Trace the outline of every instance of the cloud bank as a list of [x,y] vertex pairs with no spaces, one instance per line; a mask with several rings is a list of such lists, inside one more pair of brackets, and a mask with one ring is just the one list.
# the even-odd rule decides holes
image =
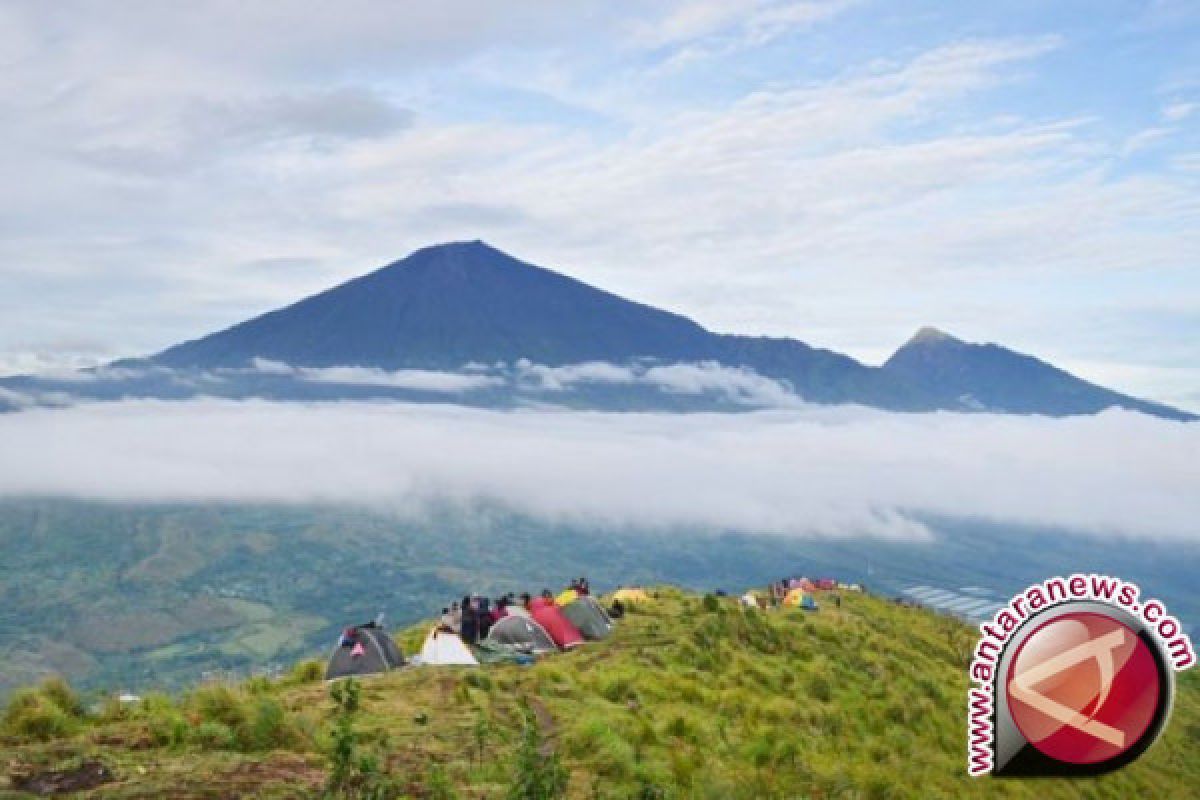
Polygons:
[[1197,542],[1200,511],[1195,454],[1200,451],[1200,427],[1121,412],[1061,420],[977,414],[900,415],[848,407],[768,411],[743,414],[619,414],[555,411],[489,411],[450,406],[363,403],[297,404],[196,400],[187,402],[132,401],[0,415],[0,496],[49,495],[145,502],[200,501],[361,504],[420,515],[432,503],[494,503],[551,521],[650,528],[756,532],[804,536],[928,539],[921,513],[1060,527],[1096,534]]

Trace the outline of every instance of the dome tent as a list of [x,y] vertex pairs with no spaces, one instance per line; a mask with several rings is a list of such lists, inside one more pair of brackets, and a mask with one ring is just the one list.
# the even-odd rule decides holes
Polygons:
[[528,617],[511,615],[502,618],[493,624],[486,641],[511,646],[535,654],[553,652],[558,649],[552,637],[538,622]]
[[556,605],[553,599],[539,598],[534,599],[531,604],[531,611],[533,618],[551,637],[558,646],[564,649],[568,649],[582,644],[583,638],[581,634]]
[[333,680],[344,677],[381,673],[403,666],[405,662],[399,648],[383,628],[371,625],[351,628],[340,638],[330,657],[325,674],[325,680]]
[[599,640],[607,638],[613,631],[613,623],[607,614],[595,599],[586,595],[580,595],[572,602],[561,608],[562,613],[587,640]]
[[813,597],[809,592],[801,588],[795,588],[788,591],[783,600],[782,605],[786,607],[797,607],[807,610],[817,610],[817,606]]
[[421,664],[435,666],[449,665],[478,666],[478,662],[464,643],[459,635],[448,630],[433,627],[430,631],[421,650],[419,658]]
[[649,595],[643,588],[629,587],[617,589],[613,594],[613,599],[621,601],[623,603],[636,603],[646,601],[650,599]]

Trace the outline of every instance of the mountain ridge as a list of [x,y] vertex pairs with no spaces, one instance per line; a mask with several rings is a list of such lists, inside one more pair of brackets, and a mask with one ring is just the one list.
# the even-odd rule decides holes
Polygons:
[[880,367],[867,366],[853,358],[791,338],[714,333],[685,316],[633,301],[545,268],[519,260],[477,239],[429,246],[374,271],[297,302],[210,335],[176,345],[150,358],[150,362],[172,367],[238,367],[253,358],[268,358],[296,366],[323,367],[349,364],[387,369],[459,369],[465,364],[526,359],[551,366],[592,361],[628,362],[643,358],[665,361],[713,361],[732,367],[745,367],[790,386],[808,402],[855,403],[901,411],[974,410],[1061,415],[1090,413],[1116,406],[1173,419],[1194,419],[1192,414],[1094,385],[1040,360],[994,345],[972,345],[933,327],[923,327]]
[[[224,329],[173,346],[147,358],[123,360],[70,377],[30,376],[0,379],[0,410],[71,403],[72,399],[110,400],[131,397],[178,399],[203,395],[294,401],[365,399],[450,402],[495,408],[547,403],[581,409],[681,411],[734,410],[768,406],[790,392],[797,402],[861,405],[895,411],[980,411],[1067,416],[1118,407],[1173,420],[1197,420],[1194,414],[1091,384],[1039,359],[995,345],[971,344],[933,327],[922,327],[880,367],[792,338],[713,332],[688,317],[631,300],[559,273],[515,258],[477,239],[429,246],[368,273]],[[625,370],[640,364],[687,364],[735,371],[724,377],[737,382],[747,370],[776,384],[778,388],[756,400],[713,381],[685,388],[651,386],[637,380],[577,380],[569,387],[538,387],[521,378],[519,365],[552,368],[606,361]],[[460,374],[441,388],[390,380],[387,374],[412,370]],[[346,367],[380,373],[370,379],[312,375],[314,370],[346,371]],[[495,372],[494,380],[460,380],[481,368]],[[467,392],[453,388],[468,383],[480,387]]]

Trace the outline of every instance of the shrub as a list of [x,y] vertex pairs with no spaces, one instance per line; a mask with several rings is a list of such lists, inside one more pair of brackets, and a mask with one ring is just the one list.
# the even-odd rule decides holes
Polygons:
[[187,737],[188,742],[204,750],[235,750],[237,743],[236,736],[230,727],[220,722],[212,720],[205,720],[190,730]]
[[482,671],[473,671],[466,674],[463,680],[466,685],[475,688],[477,688],[486,692],[490,692],[493,685],[491,679]]
[[544,752],[542,738],[533,712],[527,705],[523,710],[524,721],[521,741],[515,758],[512,778],[507,795],[508,800],[555,800],[565,795],[569,774],[554,751]]
[[809,691],[811,696],[822,702],[828,702],[832,700],[832,687],[828,679],[822,675],[816,675],[811,678],[809,682]]
[[295,728],[289,724],[284,709],[276,699],[268,697],[259,697],[255,704],[249,724],[240,738],[239,744],[245,750],[267,750],[286,747],[294,745],[299,737]]
[[187,707],[198,715],[202,721],[210,721],[219,722],[234,731],[246,725],[248,713],[242,698],[235,690],[228,686],[219,684],[210,684],[194,690],[186,701]]
[[454,788],[443,766],[439,764],[433,764],[426,775],[424,788],[425,792],[424,797],[428,800],[457,800],[460,796]]
[[260,675],[256,675],[247,680],[243,687],[244,691],[253,695],[269,693],[273,690],[274,686],[273,682],[265,676]]
[[319,681],[323,679],[325,669],[321,662],[314,660],[308,660],[297,663],[292,669],[287,679],[288,682],[295,685],[300,685]]
[[14,692],[5,711],[3,721],[5,730],[17,736],[43,741],[69,736],[78,729],[78,719],[65,711],[37,689],[22,689]]
[[86,714],[83,705],[78,695],[63,678],[55,676],[46,679],[41,685],[39,690],[43,696],[66,714],[73,717],[81,718]]
[[710,594],[705,594],[702,600],[702,610],[708,613],[716,613],[719,608],[719,600],[714,594],[708,593]]

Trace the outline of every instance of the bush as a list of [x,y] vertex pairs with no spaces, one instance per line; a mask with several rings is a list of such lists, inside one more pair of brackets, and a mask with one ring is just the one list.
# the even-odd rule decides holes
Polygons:
[[41,685],[39,690],[43,696],[66,714],[73,717],[81,718],[86,714],[83,705],[78,695],[63,678],[55,676],[46,679]]
[[719,607],[719,601],[717,597],[711,593],[709,594],[705,594],[702,600],[702,610],[708,613],[714,613],[718,611]]
[[61,708],[40,691],[35,689],[22,689],[14,692],[5,711],[3,722],[5,730],[15,735],[40,741],[45,741],[69,736],[78,729],[79,720]]
[[249,724],[240,737],[239,743],[244,750],[267,750],[287,747],[295,745],[299,737],[296,728],[289,723],[284,710],[276,699],[268,697],[261,697],[255,702]]
[[526,706],[523,711],[524,719],[522,739],[515,758],[514,771],[507,795],[508,800],[555,800],[565,795],[569,774],[554,751],[543,752],[542,740],[534,712]]
[[209,720],[201,723],[190,730],[187,738],[190,743],[205,750],[232,750],[237,749],[237,741],[233,730],[228,726],[220,722]]
[[187,699],[186,706],[200,717],[202,721],[219,722],[234,731],[246,725],[248,715],[243,699],[238,692],[228,686],[219,684],[210,684],[194,690]]
[[324,678],[325,668],[322,663],[316,660],[307,660],[296,664],[288,675],[287,682],[294,685],[299,685],[317,682]]
[[809,690],[812,697],[822,702],[828,702],[832,700],[832,687],[828,679],[821,675],[817,675],[809,680]]
[[483,671],[473,671],[466,674],[463,680],[466,685],[486,692],[490,692],[493,685],[491,680]]

